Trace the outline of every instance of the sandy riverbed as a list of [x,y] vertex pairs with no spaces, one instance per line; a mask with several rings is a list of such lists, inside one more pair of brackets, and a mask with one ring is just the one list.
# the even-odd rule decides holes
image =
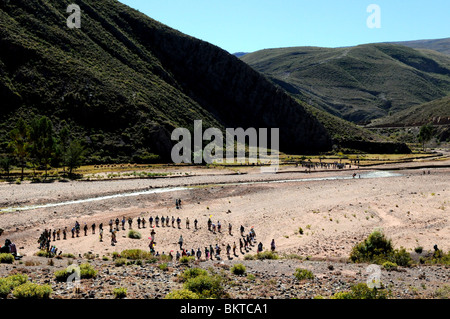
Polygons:
[[[77,219],[82,224],[103,223],[108,231],[108,220],[124,216],[134,218],[133,228],[141,232],[144,237],[140,240],[129,239],[125,236],[128,230],[119,232],[117,246],[111,246],[109,231],[105,232],[103,243],[89,229],[87,237],[82,230],[79,238],[72,239],[69,232],[67,240],[57,240],[53,242],[62,252],[78,255],[90,251],[101,256],[116,251],[132,248],[148,249],[150,230],[148,222],[145,229],[138,229],[136,221],[137,216],[146,218],[158,216],[180,217],[182,228],[162,227],[155,228],[158,252],[178,251],[178,239],[182,234],[186,248],[202,249],[206,246],[218,244],[224,249],[227,244],[239,246],[239,226],[244,225],[246,233],[253,226],[257,235],[257,242],[262,242],[265,248],[269,248],[271,240],[275,240],[277,252],[307,256],[338,258],[347,258],[354,244],[362,240],[375,229],[382,229],[388,237],[392,239],[395,247],[402,246],[410,250],[418,246],[430,249],[436,244],[446,251],[450,249],[450,224],[449,220],[450,204],[450,168],[432,168],[423,175],[423,169],[394,170],[400,177],[296,181],[280,183],[268,183],[212,186],[208,184],[332,177],[350,177],[353,171],[314,172],[306,175],[303,170],[292,167],[282,174],[261,174],[258,169],[249,169],[240,175],[226,175],[223,170],[214,175],[214,170],[188,177],[86,182],[59,182],[40,184],[0,184],[1,207],[21,207],[29,205],[52,203],[166,187],[200,185],[187,190],[110,199],[55,207],[0,213],[0,227],[6,231],[1,238],[12,238],[22,254],[31,255],[37,251],[37,239],[44,229],[71,228]],[[209,216],[215,222],[220,221],[223,232],[214,234],[206,229]],[[175,198],[182,198],[183,209],[175,209]],[[228,234],[228,223],[233,225],[232,235]],[[199,229],[194,231],[194,219],[198,220]],[[188,217],[190,221],[190,229],[186,229],[185,222]],[[362,174],[370,171],[355,171]],[[304,234],[298,233],[301,227]]]

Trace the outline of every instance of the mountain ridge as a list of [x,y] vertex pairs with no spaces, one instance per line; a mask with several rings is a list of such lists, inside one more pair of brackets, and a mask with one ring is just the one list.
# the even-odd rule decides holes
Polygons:
[[5,152],[8,133],[19,116],[30,120],[33,115],[46,115],[51,118],[57,131],[61,129],[59,125],[62,118],[68,122],[74,135],[85,141],[91,162],[133,161],[151,154],[156,154],[167,161],[173,145],[169,135],[175,127],[185,127],[192,130],[194,120],[203,119],[205,126],[223,129],[227,127],[280,127],[280,149],[292,153],[306,153],[324,151],[331,149],[331,140],[328,133],[318,121],[291,97],[249,66],[220,48],[172,29],[117,1],[111,0],[100,1],[80,0],[82,25],[80,30],[66,28],[66,9],[70,1],[40,0],[32,2],[20,0],[12,2],[0,2],[0,94],[5,106],[0,118],[0,147]]
[[416,49],[424,49],[431,50],[450,55],[450,38],[440,38],[436,39],[425,39],[408,41],[386,42],[385,43],[397,44],[409,47]]
[[332,114],[353,122],[365,124],[377,118],[446,96],[450,93],[450,56],[427,50],[417,50],[403,46],[392,44],[368,44],[353,47],[339,48],[299,47],[262,50],[245,55],[241,59],[295,96],[299,94],[306,96],[310,104],[314,104],[321,109]]

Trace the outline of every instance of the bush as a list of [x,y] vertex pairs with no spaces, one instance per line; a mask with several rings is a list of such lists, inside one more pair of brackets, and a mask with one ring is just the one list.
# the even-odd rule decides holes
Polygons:
[[[148,259],[152,257],[152,256],[149,252],[139,249],[129,249],[121,252],[120,256],[123,258],[134,260],[144,259]],[[114,257],[114,255],[113,253],[113,258],[118,258],[116,257],[118,256]]]
[[128,234],[128,238],[135,239],[141,239],[142,237],[141,233],[135,230],[129,230]]
[[63,257],[75,259],[76,258],[75,255],[74,255],[70,253],[64,253],[60,255]]
[[339,292],[333,295],[331,299],[387,299],[389,293],[383,289],[370,288],[364,283],[360,283],[352,287],[350,292]]
[[181,262],[179,263],[186,264],[187,264],[191,262],[195,261],[195,257],[193,256],[182,256],[179,261]]
[[225,292],[221,282],[221,278],[217,276],[201,275],[194,278],[187,280],[184,284],[184,288],[198,295],[203,298],[220,298],[225,296]]
[[0,297],[4,298],[10,293],[12,289],[25,283],[29,280],[27,275],[19,274],[15,274],[17,275],[12,275],[8,277],[4,278],[0,278]]
[[13,296],[18,299],[48,299],[53,291],[50,285],[41,285],[29,282],[28,282],[16,287],[12,292]]
[[[89,264],[88,263],[84,263],[79,266],[80,270],[80,279],[87,279],[96,277],[98,272]],[[59,282],[65,282],[75,271],[75,267],[70,270],[66,269],[60,270],[54,272],[55,280]]]
[[384,260],[387,255],[393,253],[393,247],[391,241],[386,238],[382,233],[378,231],[374,231],[369,235],[367,239],[353,247],[350,257],[351,261],[356,262],[373,262],[380,263],[380,260]]
[[242,264],[236,264],[231,268],[231,272],[236,275],[244,275],[246,272],[246,267]]
[[423,251],[423,247],[419,246],[415,248],[415,252],[419,254],[421,254]]
[[437,289],[434,294],[434,298],[439,299],[450,299],[450,286],[449,284],[445,284],[444,286]]
[[351,292],[337,292],[330,298],[333,299],[356,299]]
[[407,267],[411,266],[412,262],[412,260],[411,255],[407,252],[405,248],[401,247],[398,251],[397,248],[392,255],[391,253],[391,256],[387,256],[387,259],[392,262],[398,265],[399,266]]
[[269,251],[266,251],[256,254],[256,258],[259,260],[269,259],[271,260],[275,260],[279,258],[277,254],[275,252]]
[[85,279],[94,278],[97,276],[98,272],[88,263],[85,263],[80,265],[80,275],[81,279]]
[[450,265],[450,250],[447,254],[441,250],[437,249],[439,250],[435,250],[433,254],[429,257],[423,258],[423,262],[421,263],[431,264],[435,264]]
[[85,253],[84,252],[83,257],[89,260],[91,260],[95,259],[95,255],[93,253],[89,252],[90,253]]
[[161,270],[166,271],[168,270],[168,266],[167,263],[162,263],[157,267]]
[[183,273],[179,275],[179,278],[184,282],[190,279],[195,278],[202,275],[207,277],[208,273],[206,270],[199,268],[188,268],[190,269],[186,269]]
[[176,290],[172,292],[171,292],[165,296],[165,299],[200,299],[200,296],[197,294],[189,290],[185,289],[180,289],[182,290]]
[[294,273],[295,278],[300,281],[302,280],[309,279],[314,279],[315,276],[314,275],[312,272],[306,269],[297,268]]
[[113,251],[112,256],[113,259],[120,258],[120,254],[118,252],[114,252]]
[[396,270],[398,266],[396,263],[392,263],[392,262],[387,261],[382,264],[382,266],[383,268],[389,271],[394,270]]
[[117,266],[117,267],[125,265],[127,262],[126,258],[117,258],[115,261],[115,266]]
[[14,256],[12,254],[8,253],[1,253],[0,256],[0,263],[4,263],[11,264],[14,262]]
[[269,251],[263,251],[265,252],[258,253],[254,255],[248,254],[244,256],[244,260],[256,260],[254,259],[261,260],[269,259],[272,260],[279,259],[279,257],[275,252]]
[[365,262],[378,264],[382,264],[387,261],[397,264],[399,266],[409,267],[412,263],[412,259],[409,253],[402,247],[399,249],[394,249],[390,240],[385,237],[380,231],[374,231],[362,242],[354,246],[350,255],[350,260],[356,263],[361,262]]
[[46,251],[47,250],[40,250],[36,253],[35,254],[36,256],[43,257],[52,257],[52,254],[51,253]]
[[126,297],[127,295],[127,289],[123,287],[118,287],[120,288],[115,288],[113,289],[113,293],[116,299],[121,299]]
[[54,276],[56,281],[59,282],[63,282],[67,281],[68,277],[74,272],[74,270],[69,272],[67,269],[62,269],[64,270],[59,270],[54,272]]
[[2,278],[1,280],[0,278],[0,298],[6,298],[9,293],[10,293],[12,288],[11,287],[7,281]]

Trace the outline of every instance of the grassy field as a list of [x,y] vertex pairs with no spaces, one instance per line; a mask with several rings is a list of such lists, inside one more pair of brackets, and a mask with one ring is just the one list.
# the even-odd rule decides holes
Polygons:
[[[247,160],[241,162],[229,163],[218,163],[203,165],[173,164],[122,164],[100,165],[88,165],[82,166],[76,170],[72,179],[81,180],[101,180],[124,179],[160,178],[192,175],[193,171],[227,169],[231,173],[254,166]],[[298,155],[280,154],[279,159],[280,166],[286,167],[304,162],[311,163],[342,163],[355,165],[359,159],[359,166],[367,166],[388,163],[410,162],[417,160],[424,160],[431,157],[435,157],[436,153],[417,153],[410,154],[349,154],[339,153],[331,155],[316,155],[310,156]],[[39,170],[25,169],[24,173],[25,181],[39,182],[70,181],[63,168],[53,168],[48,171],[47,179],[45,176],[45,170]],[[15,166],[10,172],[9,179],[5,176],[0,176],[0,181],[6,181],[10,182],[21,183],[20,179],[21,169]],[[261,165],[260,161],[256,165]]]

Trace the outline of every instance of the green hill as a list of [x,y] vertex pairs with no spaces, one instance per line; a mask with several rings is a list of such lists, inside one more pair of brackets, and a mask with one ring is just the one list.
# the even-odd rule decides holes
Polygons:
[[422,49],[433,50],[442,53],[450,55],[450,38],[444,38],[442,39],[430,39],[424,40],[408,41],[396,42],[392,42],[393,44],[397,44],[409,47],[416,49]]
[[367,123],[374,119],[398,112],[445,96],[450,93],[450,56],[429,50],[417,50],[403,46],[391,44],[370,44],[353,47],[339,48],[299,47],[293,48],[268,49],[244,55],[241,59],[295,96],[331,114],[356,123]]
[[395,127],[420,126],[431,123],[435,125],[450,125],[450,96],[446,96],[446,97],[412,107],[406,110],[396,113],[392,115],[375,120],[368,127]]
[[81,29],[70,29],[65,25],[69,14],[66,10],[71,0],[16,0],[0,2],[0,98],[2,105],[0,116],[0,153],[5,153],[10,131],[20,117],[30,120],[36,115],[46,115],[51,119],[58,134],[63,119],[69,124],[72,134],[83,141],[87,149],[87,158],[90,163],[141,161],[156,155],[162,160],[168,160],[173,143],[169,137],[175,127],[193,128],[193,120],[202,119],[204,128],[251,127],[280,128],[280,149],[289,153],[308,153],[330,150],[332,145],[330,135],[318,120],[286,93],[234,56],[217,47],[174,30],[115,0],[81,0],[77,2],[81,9]]

